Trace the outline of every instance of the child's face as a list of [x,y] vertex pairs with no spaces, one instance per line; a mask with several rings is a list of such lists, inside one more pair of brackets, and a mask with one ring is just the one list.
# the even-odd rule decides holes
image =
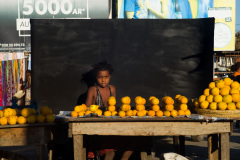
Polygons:
[[107,87],[107,86],[109,83],[111,75],[110,74],[108,70],[103,70],[105,71],[98,71],[97,76],[97,82],[99,86],[103,88]]

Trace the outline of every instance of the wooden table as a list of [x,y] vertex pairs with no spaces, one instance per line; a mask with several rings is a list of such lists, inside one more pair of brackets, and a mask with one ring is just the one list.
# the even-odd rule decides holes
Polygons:
[[0,126],[0,146],[18,146],[31,145],[35,145],[36,147],[36,155],[35,159],[38,160],[44,160],[46,159],[45,154],[45,144],[46,144],[51,140],[52,136],[52,132],[51,130],[54,123],[38,123],[34,124],[26,124],[8,125]]
[[101,118],[98,117],[94,118],[73,118],[69,119],[69,137],[73,136],[74,158],[76,160],[86,160],[86,149],[83,145],[83,135],[104,135],[127,136],[179,136],[202,135],[208,135],[208,158],[211,160],[221,159],[224,160],[229,160],[230,158],[229,136],[232,131],[232,120],[224,120],[212,122],[206,122],[206,120],[195,120],[188,118],[173,118],[169,117],[151,118]]

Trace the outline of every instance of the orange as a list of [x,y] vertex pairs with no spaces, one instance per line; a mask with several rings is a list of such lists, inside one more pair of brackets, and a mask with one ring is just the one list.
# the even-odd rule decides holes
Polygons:
[[136,116],[137,114],[137,110],[133,110],[133,116]]
[[93,112],[96,112],[94,111],[98,110],[99,106],[97,105],[90,105],[89,110]]
[[114,106],[116,104],[116,100],[115,97],[111,96],[110,98],[109,96],[108,103],[109,106]]
[[18,123],[20,124],[24,124],[28,121],[27,120],[25,117],[21,116],[19,116],[17,120]]
[[36,119],[38,123],[44,123],[45,121],[45,116],[42,114],[38,114],[40,115],[37,115]]
[[3,112],[4,111],[0,110],[0,118],[3,117]]
[[80,105],[82,106],[84,112],[85,111],[87,110],[87,106],[84,104]]
[[125,111],[119,111],[118,115],[121,117],[125,117],[126,115]]
[[153,116],[151,117],[155,116],[155,111],[151,110],[149,110],[147,114],[149,115],[147,116]]
[[235,103],[228,103],[227,108],[229,110],[236,110],[236,108]]
[[0,120],[0,124],[3,125],[7,125],[8,122],[7,117],[1,117]]
[[92,111],[88,110],[85,112],[85,115],[88,115],[92,113]]
[[130,97],[126,96],[121,98],[121,103],[124,104],[130,104],[131,100]]
[[194,104],[197,109],[199,106],[199,102],[198,101],[194,101]]
[[157,98],[152,98],[150,103],[153,105],[158,105],[159,103],[159,99]]
[[137,96],[135,99],[135,103],[138,105],[139,104],[143,104],[144,101],[142,97],[141,96]]
[[230,90],[230,94],[239,94],[239,90],[237,88],[233,88]]
[[118,111],[113,111],[111,115],[114,116],[116,116],[117,112]]
[[[163,103],[168,105],[171,104],[173,105],[174,104],[174,100],[169,96],[165,96],[163,99]],[[182,97],[181,95],[180,97]]]
[[210,90],[211,89],[215,87],[215,85],[216,87],[215,82],[210,82],[209,85]]
[[150,96],[148,100],[149,102],[150,104],[151,102],[152,97],[153,98],[157,98],[154,96]]
[[150,108],[154,111],[156,111],[160,110],[160,106],[158,105],[154,105]]
[[16,116],[17,115],[17,111],[14,109],[12,109],[12,116]]
[[15,125],[17,122],[17,118],[16,120],[15,116],[10,116],[8,119],[8,124],[13,125]]
[[178,111],[176,110],[172,110],[171,113],[172,118],[173,117],[177,117],[178,115]]
[[189,109],[185,111],[185,115],[191,115],[191,111]]
[[140,109],[137,113],[137,116],[141,117],[145,116],[145,111],[141,110]]
[[206,97],[206,101],[210,102],[209,103],[213,102],[213,97],[215,96],[211,95],[209,95]]
[[209,104],[209,102],[208,101],[204,101],[200,103],[200,107],[204,109],[207,109]]
[[36,121],[36,115],[31,115],[27,117],[27,122],[30,123],[35,123]]
[[209,108],[212,110],[217,110],[217,102],[212,102],[209,104]]
[[115,106],[108,106],[108,111],[112,111],[111,112],[115,111],[116,107],[115,109]]
[[164,110],[163,115],[169,117],[171,115],[170,111],[165,111]]
[[182,96],[179,98],[179,102],[183,104],[187,104],[188,103],[188,99],[184,96]]
[[205,95],[201,95],[198,99],[199,103],[200,103],[206,100],[206,96]]
[[223,88],[225,86],[225,82],[222,80],[218,80],[216,81],[215,81],[217,89],[218,88]]
[[105,111],[104,114],[104,116],[111,116],[112,115],[110,111]]
[[175,96],[175,100],[179,100],[177,99],[182,95],[178,94]]
[[50,113],[50,110],[48,106],[44,106],[40,108],[40,114],[46,115]]
[[158,111],[156,111],[156,116],[158,117],[162,117],[163,116],[163,112],[160,110]]
[[126,112],[126,116],[133,116],[133,111],[131,110],[129,110]]
[[82,105],[78,105],[74,107],[74,111],[78,112],[82,111],[81,106]]
[[210,94],[215,95],[219,95],[219,88],[215,87],[211,89],[210,90]]
[[131,109],[131,106],[128,104],[122,104],[121,108],[119,108],[123,111],[127,111]]
[[218,109],[221,110],[226,110],[227,106],[227,103],[225,102],[220,102],[216,105],[218,105]]
[[13,109],[9,108],[5,108],[7,109],[4,109],[3,113],[4,117],[8,117],[13,116]]
[[213,97],[213,101],[216,102],[221,102],[223,98],[222,97],[221,95],[216,95]]
[[72,111],[71,114],[72,117],[77,117],[78,116],[78,112],[74,111]]
[[183,110],[178,110],[178,115],[180,115],[178,116],[185,115],[185,111]]
[[231,88],[239,88],[240,85],[239,84],[237,81],[233,81],[231,84]]
[[224,97],[223,95],[222,101],[227,103],[231,103],[232,101],[232,96],[230,95],[225,95]]
[[85,112],[86,111],[80,111],[79,113],[78,111],[78,116],[84,116]]
[[23,108],[21,111],[21,115],[26,118],[31,115],[31,110],[28,108]]
[[239,102],[240,100],[240,95],[236,93],[234,94],[232,94],[232,101],[235,102]]
[[47,115],[46,116],[46,122],[49,123],[53,123],[55,119],[54,114],[49,114]]
[[188,108],[187,104],[180,104],[179,108],[181,108],[179,109],[184,111],[188,109]]
[[165,110],[170,111],[172,111],[174,108],[175,107],[171,104],[163,106],[165,107]]
[[140,111],[145,110],[145,106],[141,104],[137,104],[139,105],[136,105],[136,110]]
[[146,99],[144,98],[142,98],[142,104],[144,105],[146,103]]
[[225,96],[223,95],[228,95],[229,93],[229,89],[226,87],[224,87],[220,89],[220,95]]
[[233,81],[229,78],[228,77],[224,78],[225,85],[226,85],[230,86],[232,82]]
[[94,112],[99,116],[103,115],[102,114],[102,110],[99,109]]
[[240,109],[240,102],[237,102],[236,104],[236,108],[239,109]]
[[203,93],[203,95],[208,96],[210,93],[210,89],[208,88],[206,88]]

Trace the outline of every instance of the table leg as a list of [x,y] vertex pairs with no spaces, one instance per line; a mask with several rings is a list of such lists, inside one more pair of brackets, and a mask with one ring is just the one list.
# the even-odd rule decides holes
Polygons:
[[182,156],[185,156],[185,136],[179,136],[179,147],[180,145],[179,151]]
[[141,160],[148,160],[147,152],[141,152]]
[[229,137],[229,133],[221,133],[220,136],[220,146],[221,150],[220,154],[221,152],[220,156],[221,160],[230,160],[230,152]]
[[173,143],[175,151],[180,154],[179,147],[180,149],[179,144],[179,136],[173,136]]
[[42,145],[36,145],[35,147],[36,151],[35,158],[37,160],[46,160],[46,156],[45,153],[46,155],[45,150],[45,145],[44,144]]
[[74,155],[74,160],[86,160],[86,148],[83,147],[83,135],[73,135],[73,139]]
[[210,134],[212,135],[208,135],[208,159],[211,160],[217,160],[218,158],[218,134]]

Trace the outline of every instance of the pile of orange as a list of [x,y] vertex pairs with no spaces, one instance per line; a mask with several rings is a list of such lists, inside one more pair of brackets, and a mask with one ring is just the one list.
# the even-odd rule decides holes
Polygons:
[[176,108],[178,112],[178,114],[179,116],[184,115],[191,115],[191,112],[188,108],[188,98],[184,96],[182,96],[178,94],[178,95],[175,96],[176,104]]
[[163,115],[163,113],[160,109],[159,103],[160,103],[159,99],[154,96],[150,96],[148,100],[149,102],[149,109],[147,113],[147,115],[153,117],[153,116],[162,117]]
[[52,109],[46,106],[45,106],[40,109],[40,114],[37,115],[37,111],[35,109],[31,108],[24,108],[20,111],[17,109],[7,108],[2,111],[0,111],[0,125],[5,125],[9,124],[12,125],[19,124],[34,123],[39,122],[37,123],[50,122],[54,122],[55,119],[53,114],[52,113]]
[[107,103],[108,101],[108,106],[105,112],[104,111],[104,116],[115,116],[117,113],[116,108],[115,104],[116,106],[116,98],[112,96],[111,97],[110,96],[108,100]]
[[229,78],[224,78],[224,79],[209,83],[208,88],[207,88],[204,90],[202,95],[200,95],[198,99],[195,99],[194,104],[195,102],[195,107],[204,109],[219,110],[233,110],[240,109],[240,84],[236,81],[234,81]]
[[129,116],[133,116],[133,111],[131,109],[131,104],[130,106],[131,100],[129,96],[125,96],[121,98],[121,102],[122,104],[119,110],[118,115],[121,117]]
[[73,117],[84,116],[86,114],[87,110],[87,106],[84,104],[80,105],[78,105],[73,108],[75,109],[71,112],[71,116]]

